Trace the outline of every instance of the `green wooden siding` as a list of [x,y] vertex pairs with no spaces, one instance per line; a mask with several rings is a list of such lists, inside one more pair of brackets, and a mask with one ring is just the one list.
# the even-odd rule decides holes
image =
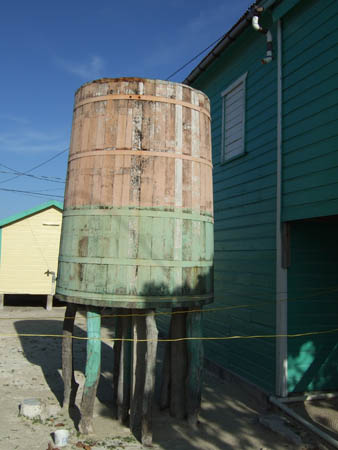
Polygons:
[[[276,137],[276,62],[263,66],[260,61],[266,51],[266,37],[249,28],[237,39],[235,43],[206,70],[192,86],[207,93],[211,101],[212,133],[214,176],[215,240],[214,278],[215,292],[215,307],[234,308],[203,313],[204,335],[218,337],[240,335],[274,334],[275,328],[275,253]],[[240,340],[210,341],[205,343],[205,353],[207,358],[247,379],[270,392],[274,391],[275,375],[275,344],[273,339],[238,339]],[[245,155],[221,165],[222,117],[222,101],[221,92],[247,71],[246,92]],[[276,40],[276,27],[272,31]]]
[[337,83],[338,67],[338,2],[334,0],[309,0],[301,2],[283,18],[283,220],[291,220],[336,214],[338,210],[338,87]]
[[[337,284],[338,254],[337,223],[330,224],[326,223],[297,222],[291,224],[291,263],[288,273],[288,288],[289,292],[288,313],[288,330],[289,334],[313,332],[337,328],[338,319],[337,300],[338,289]],[[338,382],[338,354],[337,333],[312,335],[288,339],[288,388],[290,392],[300,392],[312,390],[332,390],[337,388]]]
[[[65,210],[63,214],[63,224],[60,248],[58,277],[56,293],[62,300],[88,304],[142,308],[146,306],[162,306],[197,305],[199,301],[208,303],[212,297],[213,220],[210,216],[191,212],[173,211],[166,211],[161,208],[103,208],[92,206]],[[178,220],[182,231],[182,251],[179,259],[175,258],[175,233]]]

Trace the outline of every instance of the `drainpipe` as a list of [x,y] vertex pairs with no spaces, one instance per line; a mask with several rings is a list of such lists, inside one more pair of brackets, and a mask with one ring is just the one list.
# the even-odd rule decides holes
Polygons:
[[282,24],[280,19],[277,24],[277,148],[276,189],[276,333],[279,337],[276,340],[276,394],[281,397],[287,397],[288,393],[287,384],[287,358],[288,354],[287,347],[287,333],[288,329],[287,312],[287,297],[288,293],[287,276],[287,268],[283,265],[282,250],[283,246],[282,237],[283,236],[282,229]]
[[287,397],[285,398],[279,398],[278,400],[283,403],[303,402],[307,402],[309,401],[325,399],[326,400],[336,398],[338,397],[338,392],[325,392],[321,393],[312,393],[304,395]]
[[260,16],[256,15],[252,17],[252,25],[255,30],[260,32],[266,35],[267,41],[267,46],[266,57],[260,61],[264,64],[270,63],[272,60],[272,48],[273,50],[272,43],[272,35],[270,31],[265,29],[260,26],[259,21],[259,17]]

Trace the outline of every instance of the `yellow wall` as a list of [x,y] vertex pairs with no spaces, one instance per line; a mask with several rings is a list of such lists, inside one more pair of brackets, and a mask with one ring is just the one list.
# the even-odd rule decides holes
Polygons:
[[62,212],[53,207],[3,227],[2,230],[2,242],[0,266],[0,293],[33,294],[49,294],[54,293],[56,283],[52,284],[52,277],[44,274],[48,270],[57,272],[57,267],[61,229],[62,217]]

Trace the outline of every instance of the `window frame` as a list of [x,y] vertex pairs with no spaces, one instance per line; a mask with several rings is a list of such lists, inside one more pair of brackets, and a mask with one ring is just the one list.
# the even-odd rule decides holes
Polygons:
[[[248,72],[246,72],[232,83],[224,90],[221,92],[222,102],[222,129],[221,152],[221,164],[224,164],[228,162],[238,158],[246,154],[245,147],[245,121],[246,99],[246,81]],[[241,135],[242,143],[240,152],[233,156],[227,157],[225,142],[225,131],[226,123],[225,112],[226,96],[233,90],[241,84],[243,84],[243,99],[242,122]]]

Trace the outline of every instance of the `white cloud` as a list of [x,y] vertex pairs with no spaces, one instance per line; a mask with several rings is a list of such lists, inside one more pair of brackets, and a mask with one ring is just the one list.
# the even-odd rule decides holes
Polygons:
[[39,131],[29,127],[25,127],[9,132],[0,132],[0,152],[19,153],[34,153],[52,151],[59,151],[67,147],[66,140],[58,135]]
[[30,121],[24,118],[10,114],[0,114],[0,120],[3,121],[7,121],[14,122],[18,124],[24,125],[28,125],[30,122]]
[[87,80],[90,79],[102,76],[102,73],[105,65],[103,59],[99,56],[93,56],[88,60],[90,61],[84,62],[68,61],[64,59],[60,58],[55,58],[54,63],[59,67],[69,73],[80,77]]

